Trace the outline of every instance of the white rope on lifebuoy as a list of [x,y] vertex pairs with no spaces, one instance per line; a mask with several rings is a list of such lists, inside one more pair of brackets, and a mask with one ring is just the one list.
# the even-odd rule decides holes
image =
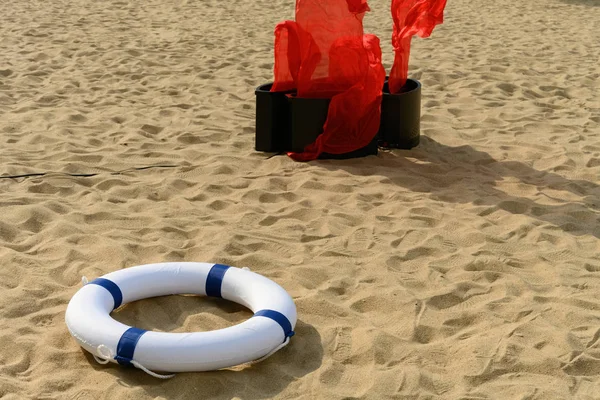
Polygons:
[[97,351],[98,355],[94,354],[93,356],[96,361],[100,364],[104,365],[109,363],[110,361],[114,356],[113,352],[106,346],[101,344],[97,347]]
[[290,337],[286,337],[286,338],[285,342],[278,346],[273,350],[264,356],[256,360],[249,362],[250,365],[252,365],[260,362],[265,360],[284,347],[288,345],[290,341]]
[[[109,363],[109,361],[114,358],[114,354],[107,346],[103,345],[99,345],[97,349],[98,355],[93,355],[94,359],[100,364],[104,365]],[[161,379],[169,379],[175,376],[175,374],[166,375],[162,375],[149,370],[139,363],[132,360],[131,362],[134,366],[152,376]]]
[[168,379],[172,378],[176,375],[174,374],[166,375],[162,375],[151,371],[133,359],[131,362],[134,366],[152,376],[156,378],[163,379]]

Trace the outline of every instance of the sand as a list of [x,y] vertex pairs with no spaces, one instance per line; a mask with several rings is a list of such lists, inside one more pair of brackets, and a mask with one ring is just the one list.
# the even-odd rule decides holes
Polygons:
[[[409,74],[423,83],[422,145],[410,151],[386,151],[366,159],[296,163],[286,157],[254,152],[254,87],[272,80],[272,31],[277,22],[293,17],[293,1],[240,0],[55,1],[16,0],[3,2],[0,23],[0,399],[39,399],[597,399],[600,392],[600,40],[600,3],[594,0],[494,1],[449,0],[444,24],[437,27],[430,39],[414,39]],[[278,282],[293,296],[300,315],[293,343],[262,363],[237,370],[181,374],[166,382],[139,371],[100,365],[77,346],[64,325],[65,307],[85,276],[92,279],[112,271],[146,263],[181,260],[215,262],[249,268]],[[201,331],[231,326],[251,316],[243,307],[212,299],[174,296],[131,303],[115,314],[116,319],[141,328],[172,332]],[[365,28],[381,37],[388,72],[391,60],[389,1],[372,1]]]

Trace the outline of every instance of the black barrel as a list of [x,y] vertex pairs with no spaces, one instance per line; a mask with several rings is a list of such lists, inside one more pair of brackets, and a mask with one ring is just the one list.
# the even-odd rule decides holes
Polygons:
[[289,103],[287,95],[294,92],[271,92],[272,83],[268,83],[255,88],[256,104],[256,115],[255,150],[265,152],[287,152],[291,145],[290,140],[290,126]]
[[[271,92],[272,83],[268,83],[255,88],[256,102],[256,117],[255,150],[265,152],[302,152],[307,145],[314,142],[319,135],[323,133],[323,127],[327,119],[330,99],[320,98],[300,98],[295,96],[295,91],[281,92]],[[376,135],[371,142],[366,146],[349,153],[339,154],[322,153],[319,159],[345,159],[378,154],[378,139]]]
[[379,144],[381,147],[405,149],[410,149],[418,145],[420,140],[420,127],[421,83],[413,79],[408,79],[400,92],[396,94],[390,94],[387,78],[383,90],[381,123],[379,133]]
[[[312,98],[299,98],[294,96],[290,96],[291,130],[291,148],[293,152],[302,152],[305,147],[316,140],[319,135],[323,133],[323,128],[327,118],[330,103],[330,99]],[[324,153],[320,154],[319,159],[346,159],[369,156],[378,154],[378,149],[377,138],[376,135],[369,144],[361,148],[348,153],[338,154]]]

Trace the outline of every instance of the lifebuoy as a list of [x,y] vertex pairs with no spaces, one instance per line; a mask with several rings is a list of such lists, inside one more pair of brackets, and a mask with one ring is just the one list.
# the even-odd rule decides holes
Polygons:
[[[291,297],[282,287],[265,277],[247,270],[219,264],[187,262],[175,262],[143,265],[119,270],[87,283],[75,293],[68,305],[65,316],[67,327],[80,346],[95,356],[97,360],[135,366],[150,372],[154,370],[169,372],[204,371],[225,368],[264,358],[288,343],[296,323],[296,307]],[[113,310],[126,303],[152,297],[173,294],[192,294],[219,297],[244,305],[254,312],[253,317],[237,325],[223,329],[205,332],[183,333],[170,333],[147,331],[123,324],[113,319],[110,314]]]

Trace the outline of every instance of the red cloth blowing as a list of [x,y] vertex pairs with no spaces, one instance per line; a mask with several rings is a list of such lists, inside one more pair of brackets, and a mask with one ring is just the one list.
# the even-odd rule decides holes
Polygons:
[[395,53],[395,59],[389,79],[389,85],[390,93],[398,93],[406,82],[408,73],[408,64],[410,52],[410,45],[412,37],[416,34],[423,38],[429,37],[436,25],[443,23],[443,13],[447,0],[392,0],[392,8],[393,28],[392,43]]
[[273,91],[284,91],[296,89],[298,98],[331,98],[324,130],[315,142],[307,146],[302,153],[287,153],[294,159],[300,161],[314,160],[322,153],[341,154],[353,151],[366,146],[375,136],[379,128],[382,88],[386,73],[381,62],[381,51],[378,37],[364,34],[362,22],[364,15],[369,9],[366,0],[296,0],[296,21],[284,21],[275,27],[275,58]]

